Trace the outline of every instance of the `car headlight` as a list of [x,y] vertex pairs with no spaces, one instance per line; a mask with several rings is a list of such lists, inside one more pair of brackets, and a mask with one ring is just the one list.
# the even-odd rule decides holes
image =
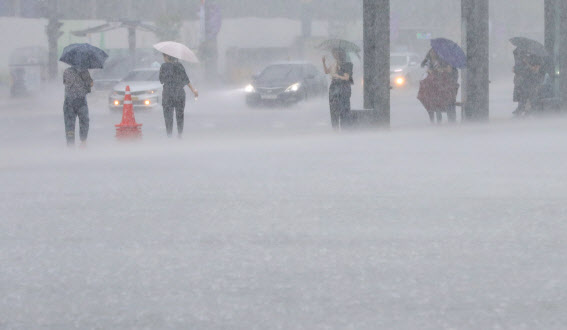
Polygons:
[[405,82],[405,78],[401,77],[399,77],[395,79],[395,81],[396,85],[400,86],[404,85],[406,81]]
[[155,90],[149,90],[144,93],[150,94],[154,94],[158,92]]
[[244,90],[247,93],[251,93],[255,92],[255,89],[253,85],[250,84],[246,86]]
[[297,92],[301,86],[301,83],[296,83],[292,85],[287,88],[285,92]]

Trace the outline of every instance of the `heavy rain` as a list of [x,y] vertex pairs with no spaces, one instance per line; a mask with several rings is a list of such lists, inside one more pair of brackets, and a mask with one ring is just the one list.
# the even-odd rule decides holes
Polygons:
[[567,116],[567,47],[566,0],[426,0],[0,0],[0,329],[564,329],[567,322]]

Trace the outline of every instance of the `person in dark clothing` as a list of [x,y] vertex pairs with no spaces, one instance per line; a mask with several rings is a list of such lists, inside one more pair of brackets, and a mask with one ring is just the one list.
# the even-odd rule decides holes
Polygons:
[[72,147],[75,143],[75,129],[77,116],[79,119],[79,129],[80,139],[83,146],[86,144],[89,128],[89,115],[86,95],[91,92],[93,81],[87,69],[72,67],[66,69],[63,75],[63,82],[65,86],[64,117],[67,144]]
[[545,77],[544,59],[540,57],[523,52],[519,47],[514,52],[515,63],[514,70],[514,102],[518,102],[518,108],[512,113],[518,117],[524,115],[538,103],[537,99]]
[[326,63],[326,57],[322,57],[323,66],[326,74],[331,74],[332,78],[332,82],[329,89],[329,97],[331,121],[333,128],[338,129],[347,122],[350,114],[351,107],[350,103],[351,93],[351,86],[353,83],[353,64],[347,60],[347,54],[343,49],[337,48],[332,51],[332,55],[336,61],[335,67],[328,67]]
[[178,136],[181,137],[183,132],[184,124],[184,112],[186,95],[183,87],[188,86],[196,98],[198,98],[198,91],[193,87],[183,66],[176,58],[164,54],[165,63],[161,65],[159,77],[160,81],[163,85],[163,98],[162,103],[167,135],[171,138],[173,130],[173,123],[174,111],[176,119],[178,132]]

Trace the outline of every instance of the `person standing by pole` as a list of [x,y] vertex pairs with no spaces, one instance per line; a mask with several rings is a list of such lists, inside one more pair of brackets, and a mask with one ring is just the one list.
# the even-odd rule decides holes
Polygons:
[[347,60],[347,56],[346,51],[340,48],[336,48],[332,50],[332,54],[336,61],[336,64],[334,68],[327,66],[326,57],[323,56],[322,61],[325,74],[331,74],[332,80],[329,90],[329,97],[330,111],[332,127],[335,129],[340,129],[346,122],[350,113],[351,107],[350,101],[351,95],[351,86],[353,83],[353,64]]
[[171,138],[173,131],[173,117],[175,111],[178,133],[178,137],[181,138],[184,126],[184,110],[186,97],[184,87],[188,86],[196,98],[198,98],[198,91],[193,87],[183,66],[177,58],[164,54],[164,59],[165,63],[161,65],[159,77],[160,81],[163,85],[163,100],[162,102],[167,135]]

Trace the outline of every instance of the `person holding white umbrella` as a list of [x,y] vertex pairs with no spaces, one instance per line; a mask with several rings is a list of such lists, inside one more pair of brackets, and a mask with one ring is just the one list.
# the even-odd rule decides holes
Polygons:
[[182,137],[184,122],[185,94],[184,87],[187,85],[197,99],[200,93],[193,87],[183,66],[178,60],[179,59],[194,63],[198,63],[198,59],[192,51],[184,45],[174,42],[163,42],[154,45],[154,48],[163,53],[165,63],[161,65],[159,78],[164,87],[163,90],[163,98],[162,102],[167,135],[171,138],[173,131],[173,118],[175,113],[178,131],[178,137]]

